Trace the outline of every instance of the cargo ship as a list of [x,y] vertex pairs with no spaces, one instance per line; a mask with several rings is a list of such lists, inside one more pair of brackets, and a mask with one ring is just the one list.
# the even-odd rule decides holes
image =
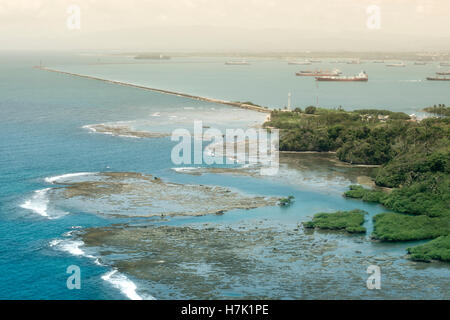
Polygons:
[[288,64],[291,65],[311,65],[311,62],[307,60],[305,61],[289,61]]
[[240,61],[229,61],[225,62],[225,65],[249,65],[250,63],[244,60]]
[[446,75],[450,75],[450,70],[448,71],[440,72],[436,72],[437,75],[441,75],[442,76]]
[[450,78],[445,77],[441,77],[437,76],[439,77],[428,77],[425,79],[432,81],[450,81]]
[[388,67],[405,67],[406,65],[405,63],[401,62],[399,63],[392,63],[385,65]]
[[315,77],[316,81],[344,81],[342,82],[348,81],[346,82],[359,81],[366,82],[368,81],[368,77],[367,72],[363,71],[358,74],[359,75],[353,76],[321,76]]
[[332,71],[325,70],[325,71],[320,70],[312,71],[300,71],[295,74],[298,76],[316,76],[314,77],[321,76],[337,76],[341,74],[342,73],[340,70],[336,69]]
[[139,60],[147,60],[145,59],[152,60],[168,60],[172,57],[161,54],[141,54],[136,56],[135,55],[134,59]]
[[417,61],[413,64],[416,65],[426,65],[426,62]]

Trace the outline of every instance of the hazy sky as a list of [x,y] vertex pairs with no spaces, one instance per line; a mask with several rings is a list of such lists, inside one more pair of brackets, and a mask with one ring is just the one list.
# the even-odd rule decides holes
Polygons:
[[[450,50],[450,0],[444,0],[0,0],[0,34],[1,48],[8,50],[112,50],[135,51],[218,51],[223,50],[234,51],[355,50]],[[379,20],[377,10],[368,12],[368,7],[374,5],[379,7]],[[78,21],[76,8],[80,8]],[[69,8],[76,9],[69,12]]]

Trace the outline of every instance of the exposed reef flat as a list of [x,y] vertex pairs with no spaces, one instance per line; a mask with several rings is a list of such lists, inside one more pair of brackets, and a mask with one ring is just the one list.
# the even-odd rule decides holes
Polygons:
[[[416,298],[432,297],[449,298],[447,274],[431,273],[420,264],[406,260],[399,260],[397,255],[385,251],[367,250],[368,246],[374,246],[358,235],[344,241],[342,235],[305,232],[300,229],[283,225],[276,227],[272,221],[250,220],[235,226],[212,224],[200,224],[177,227],[152,225],[142,226],[122,225],[86,229],[78,235],[90,250],[97,253],[102,263],[113,266],[123,273],[140,280],[137,284],[139,292],[151,295],[158,299],[357,299],[365,298],[393,299],[400,294],[405,298]],[[370,290],[366,289],[367,267],[372,264],[378,265],[388,277],[382,281],[382,290]],[[410,272],[412,268],[419,268],[414,272]]]
[[334,161],[335,155],[328,153],[300,153],[290,154],[280,153],[279,158],[279,169],[275,176],[264,176],[260,174],[260,165],[233,167],[235,168],[211,167],[176,167],[172,169],[181,174],[197,175],[210,174],[224,174],[248,176],[260,178],[279,180],[293,185],[306,186],[314,188],[341,188],[353,183],[358,183],[369,187],[373,187],[373,182],[370,177],[374,169],[370,168],[346,166],[341,166],[339,162]]
[[123,125],[119,125],[98,124],[88,125],[82,127],[88,129],[93,132],[107,134],[115,136],[129,137],[140,138],[152,138],[165,137],[170,135],[167,133],[154,133],[146,131],[141,131],[133,130],[131,127]]
[[[292,265],[304,259],[313,259],[337,247],[333,241],[312,246],[310,241],[305,241],[311,237],[292,233],[291,243],[287,241],[284,232],[263,228],[236,229],[207,227],[203,228],[163,226],[158,227],[152,226],[141,227],[123,226],[112,227],[87,229],[81,238],[87,247],[97,247],[102,257],[102,261],[112,265],[120,271],[156,285],[153,294],[158,298],[175,298],[188,297],[192,299],[231,298],[232,292],[239,292],[239,297],[250,298],[268,298],[280,295],[279,289],[274,288],[275,294],[270,288],[271,284],[264,284],[261,278],[272,278],[275,274],[279,274],[281,283],[289,283],[296,275],[285,270],[281,266]],[[255,286],[267,287],[266,293],[261,295],[256,293]],[[287,289],[294,298],[296,287],[291,285]],[[280,263],[275,266],[271,262],[276,256]]]
[[248,209],[266,206],[276,205],[277,198],[256,196],[242,194],[224,187],[205,185],[185,185],[176,183],[166,182],[157,177],[131,172],[105,172],[76,177],[74,180],[66,179],[60,182],[56,181],[52,183],[64,186],[53,190],[53,197],[57,199],[58,204],[63,207],[70,207],[88,212],[126,216],[138,216],[142,217],[183,215],[196,216],[223,212],[235,209]]

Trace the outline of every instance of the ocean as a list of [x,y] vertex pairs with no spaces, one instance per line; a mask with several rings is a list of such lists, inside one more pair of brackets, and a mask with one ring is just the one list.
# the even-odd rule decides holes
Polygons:
[[[1,53],[0,79],[0,299],[89,299],[194,298],[200,296],[201,286],[191,287],[192,283],[171,282],[162,276],[156,280],[140,277],[136,272],[123,272],[117,261],[128,257],[107,258],[107,254],[96,248],[84,246],[77,234],[91,228],[100,228],[122,223],[153,224],[177,227],[186,226],[250,227],[262,221],[266,227],[289,233],[301,222],[317,212],[361,208],[369,212],[367,225],[370,229],[370,216],[387,210],[379,206],[345,199],[340,195],[360,174],[337,167],[314,166],[319,160],[309,159],[310,167],[286,167],[279,177],[265,178],[251,176],[207,173],[200,175],[181,174],[174,169],[170,156],[174,143],[167,137],[141,139],[96,133],[86,129],[86,125],[110,123],[129,125],[140,130],[170,131],[177,127],[191,127],[192,119],[204,120],[205,124],[227,127],[259,124],[265,116],[220,105],[49,72],[33,68],[41,59],[44,65],[61,70],[231,101],[249,101],[274,108],[283,107],[287,100],[287,93],[291,91],[293,105],[303,107],[318,102],[323,107],[366,108],[386,108],[390,110],[417,113],[426,105],[450,102],[450,91],[446,87],[448,83],[427,83],[423,77],[438,69],[436,65],[387,68],[382,65],[342,65],[341,70],[353,74],[364,68],[371,79],[368,83],[334,84],[317,84],[310,78],[300,78],[293,75],[299,66],[288,66],[286,62],[271,60],[254,60],[250,66],[225,66],[223,58],[182,58],[165,61],[139,63],[128,57],[81,55],[54,53]],[[263,268],[243,282],[238,274],[220,273],[214,283],[232,282],[231,288],[212,290],[209,297],[259,297],[292,298],[448,298],[450,270],[445,264],[428,265],[409,262],[403,258],[407,244],[382,244],[369,242],[368,238],[319,233],[313,236],[315,242],[329,241],[337,244],[333,252],[325,258],[322,251],[311,264],[301,259],[280,262],[280,256],[264,255]],[[185,184],[219,185],[247,194],[267,196],[295,196],[296,200],[293,206],[286,208],[275,206],[248,210],[236,209],[221,215],[167,218],[163,220],[119,217],[90,210],[51,198],[52,181],[73,177],[68,175],[98,172],[137,172],[160,177],[166,181]],[[379,258],[388,272],[383,279],[387,290],[371,291],[365,287],[366,266],[376,263]],[[72,265],[81,267],[81,290],[67,288],[67,268]],[[198,271],[209,269],[214,262],[208,261],[193,267]],[[282,282],[274,270],[279,264],[284,266]],[[326,262],[332,257],[338,257],[339,264],[327,267]],[[301,250],[310,250],[304,241]],[[261,274],[268,275],[262,282]]]

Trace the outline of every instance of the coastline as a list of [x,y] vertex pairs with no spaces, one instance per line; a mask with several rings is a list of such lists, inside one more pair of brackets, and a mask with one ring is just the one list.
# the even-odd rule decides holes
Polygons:
[[[342,197],[341,187],[348,182],[344,175],[359,176],[360,168],[347,168],[347,162],[339,168],[329,161],[335,155],[319,153],[279,154],[293,159],[291,169],[278,180],[271,178],[257,180],[253,176],[205,174],[201,177],[175,176],[169,162],[164,162],[169,138],[131,139],[91,132],[82,125],[102,123],[109,125],[130,124],[129,129],[153,131],[148,123],[134,120],[150,119],[149,123],[157,123],[180,109],[188,115],[210,113],[216,120],[219,113],[242,119],[240,115],[255,112],[216,104],[110,85],[73,76],[52,74],[29,68],[36,63],[36,53],[27,58],[17,53],[12,59],[5,54],[4,93],[3,144],[7,152],[3,168],[5,180],[2,189],[5,213],[1,228],[4,241],[1,247],[5,259],[1,266],[6,277],[2,294],[4,298],[57,299],[128,299],[121,289],[136,286],[135,292],[143,298],[152,294],[157,299],[172,298],[170,288],[162,295],[164,279],[185,289],[195,282],[182,279],[195,277],[199,287],[207,281],[222,278],[222,286],[213,286],[217,293],[229,293],[228,299],[240,299],[240,293],[268,294],[295,299],[380,298],[442,299],[448,297],[449,264],[413,262],[405,258],[405,248],[428,242],[428,240],[388,243],[362,236],[320,231],[303,235],[301,222],[306,221],[315,213],[360,208],[369,212],[366,225],[369,235],[373,227],[372,216],[387,210],[380,205]],[[196,217],[176,217],[130,218],[131,226],[148,220],[156,225],[192,226],[203,231],[211,227],[221,227],[226,231],[207,230],[201,233],[193,231],[192,242],[180,239],[181,254],[189,260],[178,260],[179,264],[163,263],[164,256],[151,258],[150,254],[160,247],[162,255],[170,253],[160,244],[152,247],[147,238],[142,237],[143,255],[131,252],[129,256],[109,255],[108,247],[100,250],[84,245],[79,246],[81,239],[76,237],[87,229],[106,227],[128,221],[126,217],[95,215],[96,210],[84,211],[71,207],[64,208],[52,192],[36,192],[47,188],[60,188],[51,181],[79,181],[87,178],[56,178],[65,174],[126,170],[153,174],[178,183],[200,183],[242,189],[248,193],[287,196],[294,194],[295,202],[289,207],[273,207],[233,211]],[[81,65],[96,58],[77,61],[72,54],[45,57],[43,52],[41,57],[48,67],[137,83],[133,76],[118,78],[109,76],[115,67],[101,67],[102,73],[92,72],[93,67]],[[215,239],[225,239],[216,245],[218,254],[233,253],[245,255],[252,249],[271,256],[249,267],[240,260],[225,259],[229,264],[213,264],[219,260],[214,256],[204,264],[207,253],[199,260],[197,251],[213,247]],[[158,277],[162,281],[148,283],[125,269],[114,269],[112,263],[143,257],[142,266],[148,265],[147,275]],[[381,290],[367,290],[364,283],[366,267],[371,264],[380,265],[384,277]],[[82,266],[82,290],[67,290],[64,285],[65,270],[69,264]],[[152,234],[154,239],[174,243],[183,233],[174,231],[166,238],[161,227]],[[183,89],[181,78],[177,90],[234,101],[230,96]],[[321,179],[305,162],[305,157],[317,169],[327,163],[334,167],[319,172]],[[177,91],[170,82],[164,87],[149,79],[142,84]],[[270,113],[254,113],[248,119],[261,123]],[[32,287],[28,280],[36,274],[36,265],[40,274],[55,275],[55,281],[48,281],[49,277],[34,277]],[[336,251],[321,253],[321,244],[338,244]],[[236,270],[233,264],[241,266],[243,274],[229,272],[224,277],[219,271]],[[194,297],[187,289],[175,297],[187,299]],[[218,250],[235,244],[243,246],[227,251]],[[280,232],[274,234],[262,230],[261,226]],[[138,228],[133,236],[144,235],[144,230]],[[16,263],[21,256],[27,257],[27,263]],[[27,202],[34,210],[24,209],[21,205]],[[127,276],[129,281],[118,281],[120,275]],[[294,175],[296,162],[302,172]],[[176,272],[182,275],[178,280],[173,276]],[[261,242],[256,227],[261,231]],[[129,263],[121,268],[132,268]],[[238,232],[229,231],[229,225]],[[124,285],[115,287],[112,283]]]
[[[334,155],[338,152],[332,151],[279,151],[280,154],[309,154],[328,155]],[[368,165],[362,164],[354,164],[339,160],[338,158],[331,160],[341,165],[352,167],[371,168],[377,168],[382,166],[380,165],[374,165],[366,164]]]
[[[236,107],[240,107],[246,109],[253,109],[251,108],[246,108],[241,106],[243,105],[239,103],[227,102],[221,102],[213,101],[207,98],[197,97],[169,91],[162,90],[139,86],[123,82],[113,81],[94,77],[69,73],[56,70],[44,70],[48,71],[66,74],[81,77],[88,78],[105,82],[110,82],[116,84],[134,87],[158,92],[168,94],[199,100],[207,101],[235,106]],[[293,151],[282,152],[284,153],[299,154],[334,154],[337,152],[328,152],[306,151],[301,151],[297,152]],[[364,165],[356,165],[335,159],[335,162],[341,164],[345,166],[364,167],[376,167],[378,166]],[[129,272],[124,274],[132,274],[130,270],[123,269]],[[263,112],[271,112],[269,110]],[[126,267],[131,268],[127,264]],[[162,259],[158,261],[163,261]],[[235,105],[239,104],[240,106]],[[267,116],[270,117],[270,114]]]
[[242,103],[238,102],[234,102],[218,99],[210,98],[199,96],[183,93],[167,90],[154,88],[120,81],[110,80],[102,78],[86,75],[68,72],[39,66],[34,66],[33,68],[45,71],[53,72],[66,75],[84,78],[100,81],[113,84],[132,87],[156,92],[166,94],[173,95],[190,99],[209,102],[214,103],[236,107],[270,114],[271,110],[261,107],[249,104]]
[[336,152],[334,151],[279,151],[280,153],[289,154],[336,154]]

